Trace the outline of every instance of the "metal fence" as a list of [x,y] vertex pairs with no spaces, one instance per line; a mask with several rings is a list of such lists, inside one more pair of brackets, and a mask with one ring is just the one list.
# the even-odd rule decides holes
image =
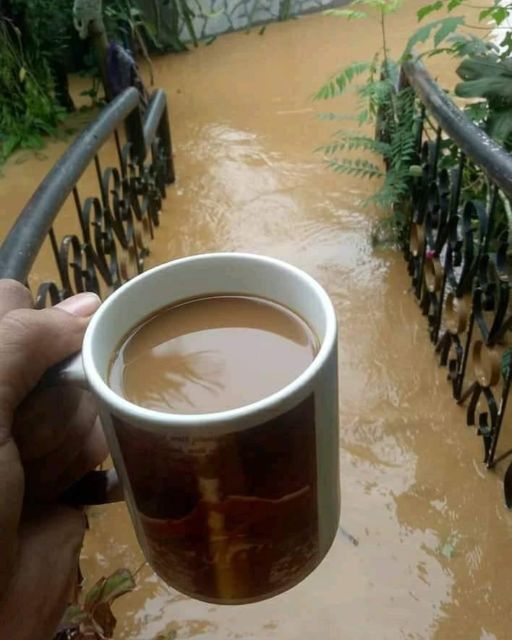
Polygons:
[[[512,195],[512,159],[508,153],[468,119],[429,75],[421,63],[410,61],[402,66],[401,88],[412,87],[417,97],[418,137],[417,160],[422,175],[411,179],[410,200],[402,204],[408,213],[403,249],[415,294],[428,323],[429,333],[441,365],[446,367],[455,400],[466,407],[466,424],[475,428],[482,441],[484,462],[490,470],[512,453],[504,445],[504,427],[512,376],[510,337],[512,314],[510,303],[511,245],[509,234],[512,212],[509,199]],[[504,474],[506,506],[512,507],[512,463]]]
[[[30,284],[30,272],[45,243],[49,243],[55,266],[54,277],[38,285],[35,297],[37,307],[51,305],[76,292],[92,291],[105,295],[135,274],[143,271],[145,259],[149,253],[148,243],[159,223],[159,217],[167,185],[175,180],[167,105],[165,93],[160,90],[154,92],[146,109],[142,112],[137,89],[130,88],[109,103],[69,147],[36,190],[19,216],[0,248],[0,278],[11,278]],[[64,203],[70,200],[76,211],[76,233],[58,236],[54,226]],[[95,194],[81,194],[78,184],[80,177],[93,166],[98,186]],[[100,160],[100,150],[110,147],[109,166],[103,167]]]

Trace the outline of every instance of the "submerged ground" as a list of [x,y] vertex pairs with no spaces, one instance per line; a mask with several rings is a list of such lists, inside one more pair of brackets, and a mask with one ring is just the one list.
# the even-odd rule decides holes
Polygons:
[[[378,45],[378,23],[349,23],[318,15],[269,26],[263,36],[254,31],[229,35],[186,55],[164,57],[155,61],[156,85],[166,90],[170,101],[178,180],[170,189],[150,262],[155,263],[202,251],[237,250],[259,252],[285,259],[307,270],[325,286],[336,305],[340,326],[342,528],[334,547],[322,566],[297,588],[270,601],[242,608],[218,607],[192,601],[170,590],[145,566],[138,574],[138,590],[120,600],[114,609],[119,620],[116,639],[150,640],[167,631],[178,630],[178,637],[214,640],[375,640],[422,639],[507,640],[510,636],[511,595],[508,562],[512,557],[512,515],[503,506],[498,476],[483,471],[481,445],[474,432],[465,428],[464,411],[453,403],[444,370],[437,367],[424,322],[411,293],[403,259],[397,252],[372,247],[370,230],[376,214],[360,207],[369,185],[328,172],[313,151],[339,123],[318,122],[314,112],[332,110],[354,113],[355,103],[351,98],[319,105],[311,103],[311,94],[336,69],[353,60],[368,59]],[[124,505],[93,509],[83,565],[89,581],[125,565],[134,570],[143,562]],[[0,220],[2,233],[66,143],[50,144],[43,159],[22,156],[5,167],[0,193],[8,211]],[[415,27],[414,10],[421,4],[413,0],[391,23],[392,40],[397,51]],[[446,79],[443,61],[435,58],[429,67]]]

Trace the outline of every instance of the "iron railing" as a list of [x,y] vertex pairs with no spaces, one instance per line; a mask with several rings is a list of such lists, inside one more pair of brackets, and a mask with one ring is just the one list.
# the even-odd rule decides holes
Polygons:
[[[512,316],[510,301],[511,263],[509,257],[512,251],[509,230],[512,219],[512,157],[469,119],[434,81],[420,62],[408,61],[402,65],[400,88],[412,87],[417,97],[418,144],[416,162],[421,168],[420,176],[411,179],[410,200],[400,205],[408,212],[403,248],[415,294],[428,321],[429,332],[441,365],[447,368],[455,400],[460,404],[466,403],[466,424],[475,427],[482,440],[484,462],[489,469],[512,453],[499,450],[512,378],[512,351],[509,347]],[[512,463],[505,474],[505,495],[507,506],[512,507]]]
[[[32,268],[38,256],[48,242],[55,267],[53,276],[38,285],[35,297],[37,307],[53,304],[74,293],[90,290],[104,296],[144,268],[144,262],[149,252],[148,242],[159,223],[159,216],[167,185],[174,181],[174,168],[167,106],[165,93],[160,90],[154,92],[147,107],[142,112],[138,91],[131,87],[109,103],[92,123],[84,129],[46,176],[16,220],[0,249],[0,278],[12,278],[30,285]],[[70,223],[65,224],[66,232],[60,239],[55,227],[64,203],[72,203],[77,215],[76,233],[69,233]],[[96,194],[80,194],[79,181],[82,175],[93,167],[97,181]],[[108,166],[102,167],[99,154],[103,151],[109,157]]]

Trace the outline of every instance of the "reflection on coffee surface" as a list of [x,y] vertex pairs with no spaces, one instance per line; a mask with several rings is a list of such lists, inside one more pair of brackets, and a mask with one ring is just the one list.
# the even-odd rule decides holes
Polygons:
[[283,306],[265,299],[236,295],[217,295],[189,300],[161,310],[144,321],[123,340],[112,361],[109,384],[113,390],[139,406],[172,413],[201,413],[218,412],[243,406],[261,399],[281,389],[298,377],[311,364],[317,349],[317,340],[310,328],[300,317]]

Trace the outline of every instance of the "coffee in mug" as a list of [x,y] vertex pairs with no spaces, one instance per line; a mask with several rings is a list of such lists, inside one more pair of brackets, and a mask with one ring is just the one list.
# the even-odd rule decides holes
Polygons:
[[298,377],[311,363],[318,349],[316,337],[305,321],[290,310],[270,300],[242,295],[217,295],[187,300],[163,309],[144,320],[122,340],[112,360],[108,383],[112,389],[132,402],[145,408],[180,414],[202,414],[228,410],[250,404],[281,389]]

